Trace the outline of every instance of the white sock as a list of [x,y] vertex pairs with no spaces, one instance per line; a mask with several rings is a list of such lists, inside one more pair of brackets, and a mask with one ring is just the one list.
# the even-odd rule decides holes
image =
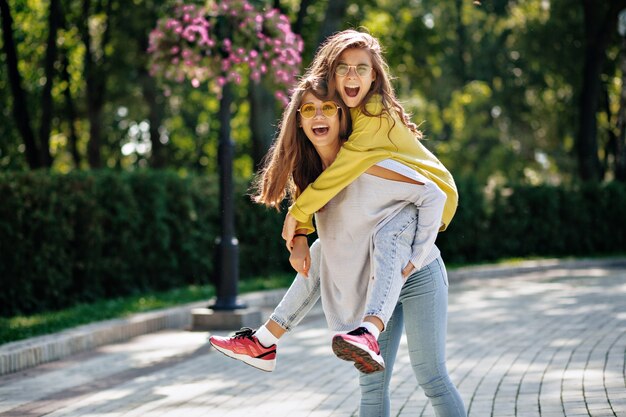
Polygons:
[[275,336],[263,325],[253,333],[264,347],[269,347],[273,345],[277,344],[279,339]]
[[363,327],[365,328],[370,332],[368,333],[372,334],[377,340],[380,334],[380,330],[373,323],[369,322],[362,322],[359,327]]

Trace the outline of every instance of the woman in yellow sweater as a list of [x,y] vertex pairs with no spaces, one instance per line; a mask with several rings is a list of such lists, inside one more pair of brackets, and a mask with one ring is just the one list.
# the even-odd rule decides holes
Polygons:
[[334,161],[293,203],[286,218],[282,234],[289,249],[297,227],[308,234],[314,230],[311,223],[312,215],[321,208],[334,196],[369,168],[381,161],[391,159],[400,162],[411,170],[433,180],[447,196],[440,231],[444,231],[453,218],[458,202],[458,193],[452,176],[443,164],[419,141],[421,133],[410,119],[395,96],[388,72],[388,66],[383,58],[380,43],[372,35],[354,30],[345,30],[329,37],[319,49],[305,77],[311,77],[327,79],[330,97],[336,92],[350,109],[352,117],[352,132]]

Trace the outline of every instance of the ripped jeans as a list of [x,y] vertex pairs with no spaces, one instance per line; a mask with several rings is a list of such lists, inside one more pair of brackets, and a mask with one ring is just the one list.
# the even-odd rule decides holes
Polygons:
[[[416,206],[409,204],[377,231],[373,238],[373,252],[371,264],[371,280],[363,316],[375,316],[381,319],[386,328],[397,303],[404,280],[402,276],[402,270],[407,264],[412,252],[412,244],[416,231],[418,211]],[[318,239],[310,247],[311,265],[308,278],[298,274],[285,295],[270,317],[274,321],[288,331],[298,324],[320,297],[320,276],[319,270],[322,242]]]

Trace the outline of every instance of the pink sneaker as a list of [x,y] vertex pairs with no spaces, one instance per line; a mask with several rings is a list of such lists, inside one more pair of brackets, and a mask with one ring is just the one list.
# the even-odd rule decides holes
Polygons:
[[264,371],[270,372],[274,370],[276,362],[276,344],[267,348],[260,344],[256,336],[254,336],[255,331],[249,328],[242,328],[240,331],[236,332],[234,336],[230,337],[211,336],[209,340],[211,344],[215,349],[229,357],[239,360],[249,365]]
[[360,327],[346,334],[338,334],[333,337],[332,348],[337,357],[345,360],[354,362],[354,366],[360,371],[364,373],[371,373],[384,370],[384,361],[381,355],[378,343],[374,336],[370,334],[368,330],[363,327]]

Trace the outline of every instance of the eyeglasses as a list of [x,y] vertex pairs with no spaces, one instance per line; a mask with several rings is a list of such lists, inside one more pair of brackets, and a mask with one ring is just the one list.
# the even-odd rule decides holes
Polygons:
[[361,77],[368,75],[372,69],[372,67],[366,64],[353,65],[349,65],[344,63],[339,63],[335,69],[335,73],[340,76],[346,76],[349,72],[351,68],[355,68],[355,71],[358,76]]
[[318,109],[321,109],[322,114],[327,117],[332,117],[336,115],[338,111],[339,107],[335,102],[331,101],[326,101],[322,103],[320,108],[316,106],[312,103],[307,103],[302,105],[298,110],[304,119],[310,119],[316,116]]

